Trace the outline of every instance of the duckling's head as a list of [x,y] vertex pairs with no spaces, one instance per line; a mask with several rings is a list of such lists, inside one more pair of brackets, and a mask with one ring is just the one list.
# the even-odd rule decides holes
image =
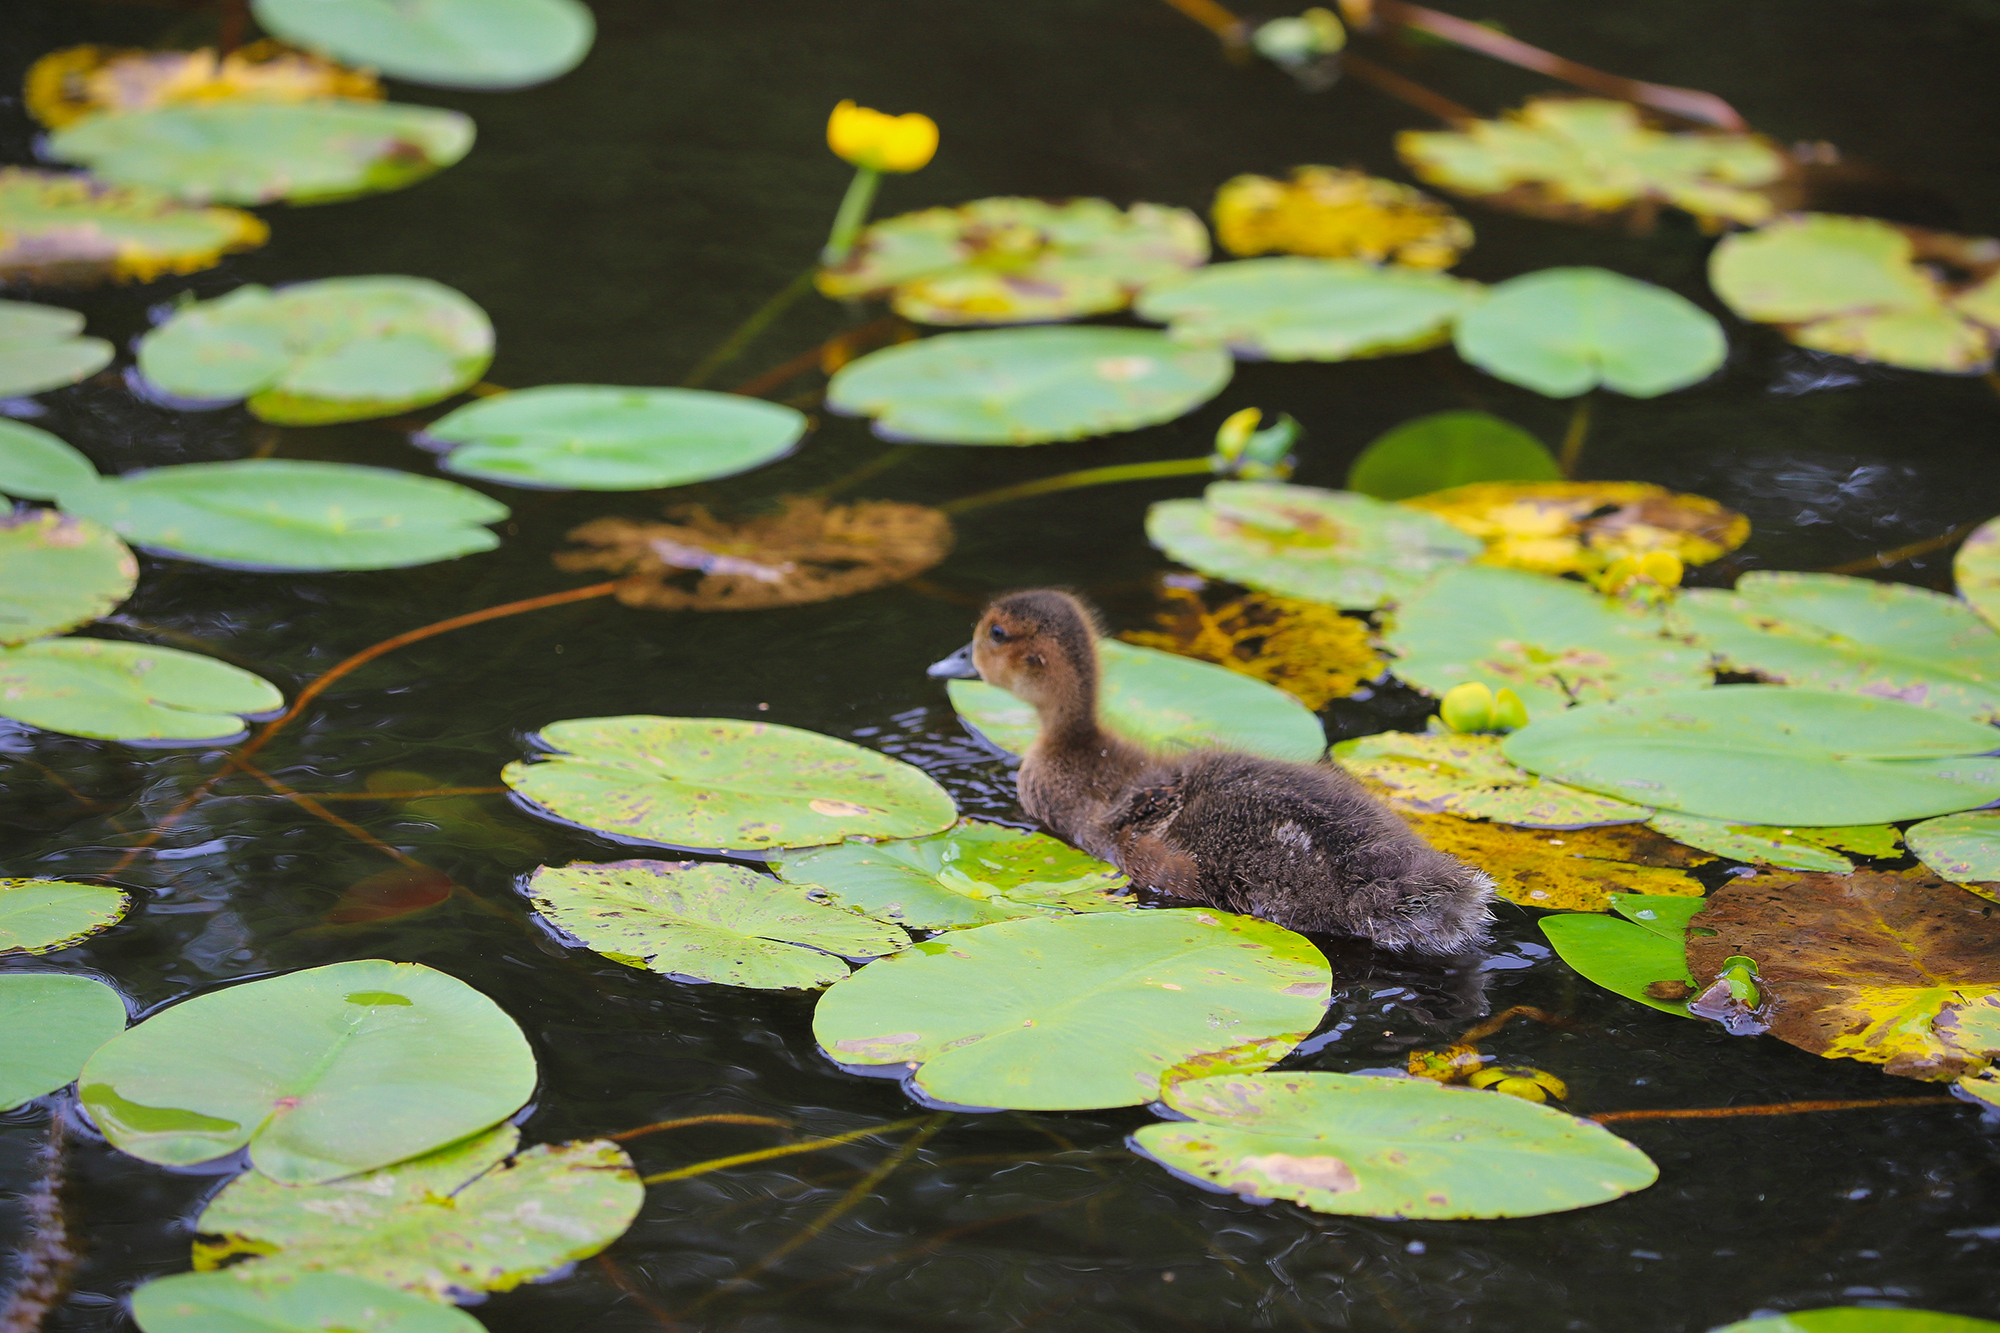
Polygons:
[[933,676],[977,676],[1046,712],[1093,714],[1098,667],[1096,641],[1100,633],[1094,611],[1076,597],[1058,590],[1040,589],[1004,594],[986,608],[969,647],[929,668]]

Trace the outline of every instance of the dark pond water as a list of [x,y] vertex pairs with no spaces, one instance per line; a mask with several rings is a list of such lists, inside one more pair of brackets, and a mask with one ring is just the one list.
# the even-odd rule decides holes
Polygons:
[[[2000,1314],[2000,1135],[1968,1106],[1624,1125],[1663,1171],[1656,1187],[1613,1204],[1537,1220],[1443,1223],[1343,1220],[1199,1191],[1122,1150],[1144,1113],[959,1115],[858,1207],[746,1283],[724,1285],[796,1236],[893,1149],[883,1140],[658,1187],[606,1263],[489,1300],[476,1313],[495,1332],[645,1330],[1560,1329],[1684,1333],[1766,1309],[1863,1302]],[[1229,175],[1321,161],[1397,173],[1390,137],[1424,119],[1356,84],[1308,97],[1273,69],[1228,67],[1207,35],[1157,0],[595,2],[602,33],[589,61],[555,86],[501,96],[398,90],[476,116],[481,140],[468,161],[405,193],[273,215],[273,243],[190,280],[64,296],[121,346],[176,292],[369,272],[425,275],[464,290],[499,326],[498,383],[671,383],[815,253],[847,174],[820,143],[826,110],[840,97],[936,117],[945,145],[934,166],[884,188],[885,211],[1003,193],[1144,198],[1201,208]],[[895,1084],[840,1073],[813,1051],[809,997],[680,984],[562,948],[533,924],[515,884],[534,865],[624,852],[485,796],[339,807],[373,835],[454,877],[470,894],[382,926],[326,928],[321,919],[346,887],[391,865],[377,852],[236,776],[119,876],[142,900],[129,922],[77,949],[18,965],[100,971],[148,1007],[242,976],[368,956],[426,962],[491,994],[528,1030],[543,1072],[525,1136],[547,1142],[717,1111],[790,1117],[805,1134],[833,1134],[910,1113]],[[922,665],[963,641],[973,601],[999,588],[1056,581],[1087,589],[1127,628],[1142,619],[1159,560],[1140,533],[1144,506],[1193,482],[1105,489],[979,512],[925,592],[902,587],[818,607],[740,615],[661,615],[591,601],[461,632],[398,653],[346,680],[262,756],[270,773],[309,792],[355,791],[386,771],[482,787],[550,720],[632,712],[767,718],[862,740],[924,764],[973,812],[1018,819],[1008,770],[964,737]],[[1987,235],[2000,229],[2000,5],[1991,0],[1623,0],[1484,0],[1470,13],[1606,69],[1715,90],[1780,139],[1825,139],[1902,175],[1851,206]],[[1694,391],[1600,407],[1583,474],[1695,489],[1751,514],[1757,531],[1734,567],[1810,568],[1846,562],[2000,513],[2000,401],[1988,384],[1821,360],[1733,322],[1728,370]],[[1509,1004],[1573,1014],[1578,1031],[1516,1022],[1484,1049],[1561,1074],[1578,1112],[1924,1094],[1929,1088],[1642,1009],[1584,984],[1548,956],[1528,912],[1507,908],[1504,944],[1478,973],[1431,971],[1334,945],[1336,1002],[1298,1066],[1342,1071],[1387,1066]],[[449,615],[581,582],[548,563],[568,527],[599,514],[653,515],[669,496],[507,493],[516,515],[498,552],[410,571],[294,578],[150,561],[128,616],[161,634],[189,634],[293,687],[366,644]],[[863,493],[930,502],[1073,467],[1201,453],[1221,417],[1244,404],[1295,413],[1310,429],[1299,481],[1335,485],[1367,439],[1419,412],[1478,405],[1558,437],[1565,408],[1475,374],[1444,352],[1345,365],[1246,366],[1219,400],[1176,425],[1070,447],[914,450]],[[141,750],[0,729],[0,875],[100,875],[219,763],[219,751]],[[124,1293],[187,1264],[191,1220],[222,1179],[154,1168],[109,1151],[78,1123],[71,1200],[90,1249],[73,1298],[46,1326],[64,1333],[125,1328]],[[237,411],[182,415],[141,405],[110,377],[47,396],[50,427],[110,469],[275,453],[428,470],[428,457],[379,424],[270,432]],[[1489,281],[1555,263],[1599,263],[1709,300],[1700,281],[1707,240],[1675,220],[1647,239],[1471,211],[1481,237],[1461,271]],[[0,40],[4,87],[41,51],[82,40],[149,42],[201,30],[169,8],[12,0]],[[860,423],[830,417],[790,461],[698,492],[723,505],[819,486],[882,452]],[[1423,52],[1414,72],[1485,112],[1541,85],[1468,56]],[[713,1126],[635,1141],[645,1171],[769,1144],[771,1131]],[[763,337],[725,383],[780,362],[837,330],[847,314],[808,302]],[[0,1119],[0,1189],[25,1186],[49,1101]],[[31,128],[12,99],[0,112],[4,160],[32,161]],[[1892,571],[1930,586],[1948,579],[1948,551]],[[1348,706],[1344,731],[1389,724]]]

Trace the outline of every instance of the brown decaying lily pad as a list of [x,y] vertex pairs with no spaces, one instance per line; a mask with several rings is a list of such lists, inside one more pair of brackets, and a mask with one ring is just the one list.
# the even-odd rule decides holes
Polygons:
[[876,501],[834,505],[812,497],[786,497],[777,512],[730,524],[715,518],[703,506],[685,506],[668,511],[669,523],[651,523],[607,516],[570,531],[568,539],[593,549],[558,552],[552,559],[565,571],[604,570],[623,575],[615,596],[627,605],[653,609],[750,610],[831,600],[903,581],[939,563],[951,548],[954,533],[944,513],[924,506]]
[[1949,1080],[1976,1068],[1981,1062],[1939,1038],[1931,1024],[1946,1006],[1960,1005],[2000,991],[2000,907],[1927,873],[1858,870],[1850,875],[1768,873],[1718,890],[1692,922],[1686,955],[1698,984],[1720,974],[1725,959],[1740,954],[1754,959],[1771,1035],[1813,1053],[1883,1064],[1888,1073],[1929,1080]]

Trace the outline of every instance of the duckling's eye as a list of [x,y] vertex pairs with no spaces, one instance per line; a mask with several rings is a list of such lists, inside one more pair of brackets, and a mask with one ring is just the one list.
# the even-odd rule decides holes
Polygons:
[[1005,642],[1011,637],[1001,625],[996,623],[990,627],[989,632],[991,639],[996,642]]

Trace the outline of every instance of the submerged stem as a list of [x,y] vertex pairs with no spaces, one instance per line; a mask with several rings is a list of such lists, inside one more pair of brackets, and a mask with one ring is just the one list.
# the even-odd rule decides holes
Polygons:
[[1912,543],[1857,560],[1826,568],[1817,572],[1834,574],[1859,575],[1878,571],[1950,546],[1960,541],[1981,525],[1982,520],[1974,520],[1956,526],[1935,537]]
[[1212,474],[1215,468],[1208,457],[1109,466],[1070,472],[960,498],[939,506],[943,513],[954,515],[1020,498],[1124,481]]
[[1820,1100],[1728,1107],[1626,1111],[1601,1113],[1586,1118],[1600,1124],[1639,1120],[1715,1118],[1780,1115],[1853,1109],[1951,1104],[1967,1105],[1955,1096],[1907,1097],[1849,1100]]
[[655,1122],[629,1130],[602,1136],[612,1141],[623,1142],[651,1133],[704,1124],[758,1125],[788,1129],[793,1128],[793,1122],[782,1118],[740,1113],[714,1113]]
[[818,1151],[850,1142],[915,1126],[924,1122],[925,1117],[913,1117],[904,1120],[865,1128],[831,1136],[708,1160],[680,1168],[642,1177],[642,1184],[650,1185],[690,1178],[734,1166],[786,1156]]
[[815,498],[832,498],[887,470],[915,452],[915,446],[899,445],[890,448],[864,464],[810,492]]
[[859,166],[837,210],[830,234],[821,256],[822,265],[829,268],[838,266],[847,259],[860,232],[865,224],[880,182],[880,172],[865,166]]
[[739,356],[752,341],[794,302],[811,288],[817,269],[811,267],[796,276],[782,289],[747,317],[712,351],[689,372],[681,387],[694,388],[705,384],[716,372]]
[[1592,394],[1586,393],[1576,399],[1562,445],[1558,462],[1561,474],[1565,479],[1574,480],[1591,424],[1592,406]]

